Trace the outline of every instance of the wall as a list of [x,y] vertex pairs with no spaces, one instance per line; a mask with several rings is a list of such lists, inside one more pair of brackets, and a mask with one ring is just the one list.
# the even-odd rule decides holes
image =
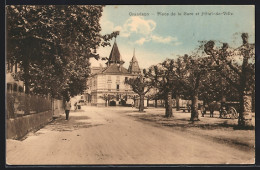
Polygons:
[[51,110],[44,112],[30,115],[22,116],[24,117],[19,117],[12,119],[7,119],[6,122],[6,138],[9,139],[19,139],[26,135],[29,131],[35,130],[40,128],[44,125],[52,120],[53,113]]

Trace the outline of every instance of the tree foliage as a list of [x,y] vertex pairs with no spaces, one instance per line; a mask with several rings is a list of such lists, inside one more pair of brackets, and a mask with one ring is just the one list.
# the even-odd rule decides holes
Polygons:
[[172,59],[166,59],[165,61],[154,66],[151,66],[148,72],[148,77],[150,78],[153,85],[157,90],[158,88],[158,94],[156,97],[162,96],[165,101],[165,117],[171,117],[173,116],[172,109],[172,90],[174,87],[174,76],[176,68],[174,65],[174,60]]
[[196,50],[191,56],[185,55],[183,56],[178,58],[176,64],[177,71],[175,73],[176,79],[177,77],[177,81],[181,86],[183,95],[185,96],[192,101],[191,112],[191,119],[192,121],[199,120],[198,115],[198,101],[200,92],[203,84],[207,79],[207,75],[211,70],[211,66],[212,60],[208,57],[203,56],[200,50]]
[[21,69],[18,78],[25,82],[26,89],[26,93],[31,92],[49,94],[53,96],[62,96],[67,97],[75,95],[83,91],[85,87],[85,81],[89,74],[89,59],[93,57],[99,60],[99,56],[96,51],[98,47],[109,45],[109,40],[120,33],[114,32],[107,35],[100,35],[101,27],[99,22],[104,7],[100,5],[58,5],[60,6],[50,5],[37,6],[31,5],[11,5],[6,7],[7,17],[7,60],[14,63],[18,63]]
[[254,90],[255,72],[254,68],[255,50],[255,45],[248,42],[248,34],[243,32],[241,36],[242,40],[242,45],[237,48],[230,48],[227,43],[222,43],[222,47],[215,47],[215,41],[208,41],[204,46],[204,50],[207,55],[211,56],[214,60],[215,68],[228,83],[234,88],[238,91],[240,103],[239,116],[238,124],[242,126],[246,126],[251,125],[251,119],[246,119],[246,114],[250,114],[250,110],[248,106],[252,102],[248,100],[247,94],[248,96]]
[[105,99],[105,106],[107,106],[109,104],[110,100],[116,99],[116,96],[112,94],[104,94],[101,96],[99,97],[102,98],[104,101]]
[[130,85],[133,91],[139,95],[140,99],[139,110],[140,112],[144,111],[144,98],[145,96],[149,91],[152,87],[151,81],[150,80],[147,76],[146,70],[144,68],[143,73],[144,74],[139,74],[138,76],[134,78],[130,78],[126,80],[125,81],[126,84]]

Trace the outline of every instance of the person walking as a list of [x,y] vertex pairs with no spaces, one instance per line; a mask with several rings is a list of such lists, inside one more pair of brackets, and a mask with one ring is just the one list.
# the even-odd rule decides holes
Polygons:
[[66,120],[70,119],[69,118],[69,114],[71,107],[71,103],[69,99],[65,102],[65,108]]
[[205,107],[206,106],[202,105],[201,104],[200,109],[202,117],[204,117],[204,116],[206,113]]
[[77,108],[77,102],[75,102],[74,105],[74,109],[76,112]]

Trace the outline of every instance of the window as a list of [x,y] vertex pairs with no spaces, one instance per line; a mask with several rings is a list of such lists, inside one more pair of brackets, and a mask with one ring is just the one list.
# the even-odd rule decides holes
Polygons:
[[112,82],[110,74],[107,79],[107,83],[111,83]]
[[17,89],[18,87],[16,83],[14,83],[13,87],[13,91],[16,92],[17,92]]
[[119,84],[117,84],[117,91],[119,91]]
[[12,84],[7,84],[7,92],[12,92],[13,91],[12,88]]
[[15,73],[17,73],[17,65],[19,64],[15,63]]
[[108,84],[108,91],[111,91],[111,84]]
[[116,83],[119,84],[120,84],[120,76],[117,76],[116,79]]
[[10,71],[12,74],[13,70],[13,64],[10,64]]

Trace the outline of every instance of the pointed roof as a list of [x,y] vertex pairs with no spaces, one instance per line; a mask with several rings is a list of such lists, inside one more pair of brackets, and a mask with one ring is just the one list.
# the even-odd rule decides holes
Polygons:
[[125,62],[122,60],[117,44],[115,39],[115,41],[113,45],[112,49],[109,56],[108,63],[108,64],[115,63],[122,64]]
[[130,64],[128,70],[131,74],[132,73],[136,74],[141,73],[141,70],[140,70],[138,62],[135,56],[135,50],[134,48],[134,52],[131,62],[130,60]]

